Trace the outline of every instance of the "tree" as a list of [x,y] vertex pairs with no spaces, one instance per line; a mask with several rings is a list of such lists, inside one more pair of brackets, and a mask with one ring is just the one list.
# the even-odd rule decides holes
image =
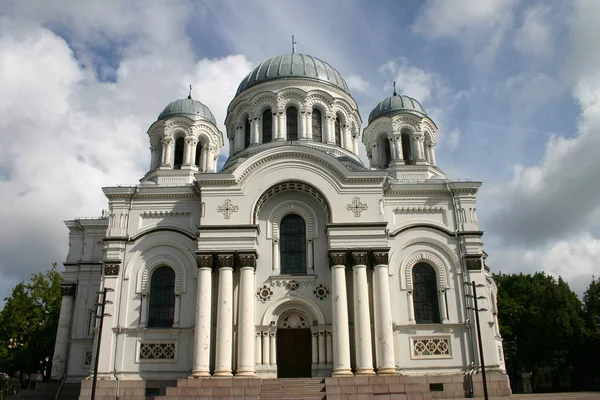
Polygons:
[[537,273],[533,275],[506,275],[500,274],[494,276],[498,285],[498,308],[501,333],[505,341],[505,352],[513,371],[518,373],[524,371],[531,372],[534,379],[540,367],[549,367],[571,372],[578,361],[578,352],[584,341],[586,332],[582,305],[577,296],[561,278],[556,279],[543,273]]
[[600,390],[600,360],[597,358],[600,353],[600,278],[592,277],[592,281],[589,285],[583,296],[583,304],[585,319],[588,331],[582,351],[582,369],[584,372],[586,387],[593,390]]
[[18,372],[23,385],[23,374],[41,371],[45,380],[49,379],[61,301],[61,291],[60,287],[61,275],[56,269],[56,264],[53,264],[53,268],[45,273],[33,273],[29,283],[21,282],[14,287],[11,296],[5,298],[5,307],[0,313],[0,371],[14,375]]

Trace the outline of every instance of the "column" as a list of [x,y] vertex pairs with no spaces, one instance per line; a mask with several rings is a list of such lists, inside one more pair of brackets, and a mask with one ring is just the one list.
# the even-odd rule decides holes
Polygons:
[[262,351],[263,365],[269,366],[270,362],[270,348],[269,333],[268,329],[265,329],[262,333]]
[[201,151],[200,166],[199,166],[202,172],[206,172],[207,171],[208,157],[208,149],[206,145],[204,146],[203,146]]
[[240,268],[240,276],[239,299],[238,335],[237,339],[238,343],[238,363],[236,375],[241,376],[254,376],[255,372],[254,335],[256,330],[255,323],[255,301],[254,297],[255,279],[256,255],[251,253],[240,253],[238,257]]
[[250,120],[251,127],[251,131],[250,144],[252,145],[256,145],[260,143],[259,138],[259,117],[255,117]]
[[373,257],[375,264],[373,273],[374,289],[374,314],[377,360],[377,371],[378,375],[388,375],[397,374],[395,364],[393,331],[389,280],[388,253],[386,249],[385,251],[373,251]]
[[261,344],[262,338],[262,331],[256,331],[255,334],[255,339],[256,337],[255,344],[255,361],[256,365],[260,365],[263,364],[262,359],[262,348]]
[[227,377],[232,376],[232,355],[233,333],[233,272],[234,258],[233,254],[219,254],[217,257],[217,265],[219,269],[219,282],[217,308],[217,320],[216,343],[215,359],[214,376],[223,376]]
[[352,140],[350,133],[350,129],[348,125],[344,125],[342,128],[342,142],[343,148],[349,151],[353,151]]
[[435,145],[433,144],[431,144],[429,148],[429,160],[430,164],[435,166],[436,165],[435,150]]
[[306,112],[303,110],[298,109],[298,133],[299,131],[298,138],[299,140],[303,140],[305,139],[306,121]]
[[277,114],[277,138],[280,140],[286,140],[286,124],[284,111],[278,111]]
[[414,309],[413,292],[412,287],[407,289],[407,295],[408,311],[409,323],[412,324],[416,323],[414,313]]
[[318,355],[319,369],[323,369],[325,368],[326,360],[325,337],[325,330],[323,329],[319,329],[318,334]]
[[444,323],[448,323],[447,303],[446,301],[445,290],[440,290],[439,293],[439,300],[440,308],[441,322]]
[[190,166],[190,160],[192,144],[192,138],[185,138],[184,143],[184,150],[182,166]]
[[63,284],[61,287],[61,292],[62,298],[58,325],[52,365],[51,377],[52,379],[61,380],[66,375],[68,348],[71,331],[71,326],[75,301],[76,284]]
[[325,333],[326,333],[326,365],[331,366],[333,360],[332,355],[332,333],[330,329],[327,329]]
[[280,259],[279,244],[279,240],[274,238],[273,241],[273,275],[278,275],[280,271]]
[[346,256],[346,252],[330,252],[329,256],[332,275],[332,320],[333,324],[332,328],[333,342],[333,371],[332,376],[337,376],[352,375],[350,362],[349,323],[347,301],[346,277],[345,272]]
[[163,147],[163,151],[162,156],[163,154],[162,166],[165,167],[171,167],[171,163],[172,143],[172,138],[166,138],[161,141]]
[[422,134],[415,134],[414,138],[415,138],[416,160],[421,162],[425,161],[424,158],[424,135]]
[[207,167],[206,172],[215,172],[216,170],[214,157],[215,159],[215,151],[216,149],[214,145],[208,145],[207,158]]
[[150,147],[151,153],[151,164],[150,169],[152,170],[159,166],[161,162],[162,161],[158,159],[159,155],[159,151],[158,153],[159,146],[153,145]]
[[352,138],[353,152],[354,154],[358,155],[358,138],[353,136]]
[[318,368],[318,331],[315,327],[311,327],[311,331],[312,343],[311,347],[312,353],[312,367],[314,368]]
[[194,337],[194,353],[192,373],[192,377],[210,377],[209,367],[211,345],[210,341],[211,331],[212,272],[213,260],[213,254],[197,254],[198,277],[197,280],[197,292],[196,315]]
[[335,117],[336,117],[334,113],[327,112],[326,115],[325,122],[326,120],[326,143],[331,144],[335,144],[335,125],[334,127]]
[[273,113],[272,114],[272,141],[274,141],[278,139],[279,137],[279,129],[278,114],[279,113],[275,112]]
[[379,168],[380,166],[380,154],[379,143],[375,141],[372,145],[371,156],[372,154],[372,167]]
[[269,330],[270,344],[270,364],[273,368],[276,364],[276,330],[271,330],[270,332]]
[[403,163],[403,162],[402,139],[400,134],[393,136],[394,140],[392,144],[393,144],[393,148],[396,162],[397,161]]
[[309,239],[307,242],[307,247],[306,252],[307,258],[306,263],[307,261],[307,267],[306,265],[308,275],[312,275],[316,272],[314,271],[313,256],[313,239]]
[[354,317],[355,341],[356,375],[369,375],[374,374],[373,367],[373,362],[371,332],[371,323],[369,307],[369,291],[367,277],[367,252],[352,252],[354,300]]
[[311,141],[313,140],[312,133],[312,109],[308,109],[306,113],[306,129],[305,136],[306,140],[310,140]]

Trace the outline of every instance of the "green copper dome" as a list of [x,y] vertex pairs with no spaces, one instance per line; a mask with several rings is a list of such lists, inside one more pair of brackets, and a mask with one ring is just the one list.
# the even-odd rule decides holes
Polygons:
[[211,122],[216,126],[216,119],[208,107],[199,101],[195,100],[190,97],[189,98],[175,100],[165,107],[158,117],[158,120],[163,120],[177,116],[184,116],[194,120],[201,118],[205,119]]
[[370,114],[368,119],[369,123],[378,117],[384,115],[392,115],[401,112],[407,112],[426,117],[427,114],[419,102],[413,98],[405,95],[395,95],[385,98],[378,103]]
[[263,82],[283,78],[305,78],[317,80],[333,84],[347,93],[350,94],[348,86],[338,71],[325,62],[312,56],[292,53],[293,54],[284,54],[267,59],[254,68],[240,84],[237,91],[236,96],[249,88]]

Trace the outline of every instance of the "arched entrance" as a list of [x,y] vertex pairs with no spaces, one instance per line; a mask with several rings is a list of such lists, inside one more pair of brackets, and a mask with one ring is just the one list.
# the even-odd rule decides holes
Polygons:
[[312,372],[311,369],[312,364],[311,333],[308,321],[302,313],[292,311],[287,313],[279,320],[277,332],[277,378],[286,378],[311,377]]

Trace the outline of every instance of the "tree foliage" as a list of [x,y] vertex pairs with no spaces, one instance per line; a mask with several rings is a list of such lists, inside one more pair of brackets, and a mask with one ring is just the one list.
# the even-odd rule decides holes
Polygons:
[[594,337],[591,330],[596,315],[600,315],[600,281],[593,280],[585,294],[583,303],[561,278],[556,279],[543,273],[538,273],[531,275],[518,274],[510,275],[499,274],[494,276],[498,286],[498,305],[500,328],[504,341],[504,348],[508,364],[513,373],[530,372],[534,379],[540,368],[549,368],[562,371],[571,372],[574,379],[574,385],[579,388],[590,387],[588,376],[591,364],[599,362],[589,356],[588,350],[594,343],[598,344],[598,336]]
[[15,286],[10,296],[5,299],[5,307],[0,313],[0,371],[13,375],[17,373],[31,373],[42,371],[45,379],[49,378],[60,309],[61,299],[61,276],[54,263],[52,270],[42,273],[33,273],[29,283],[21,282]]

